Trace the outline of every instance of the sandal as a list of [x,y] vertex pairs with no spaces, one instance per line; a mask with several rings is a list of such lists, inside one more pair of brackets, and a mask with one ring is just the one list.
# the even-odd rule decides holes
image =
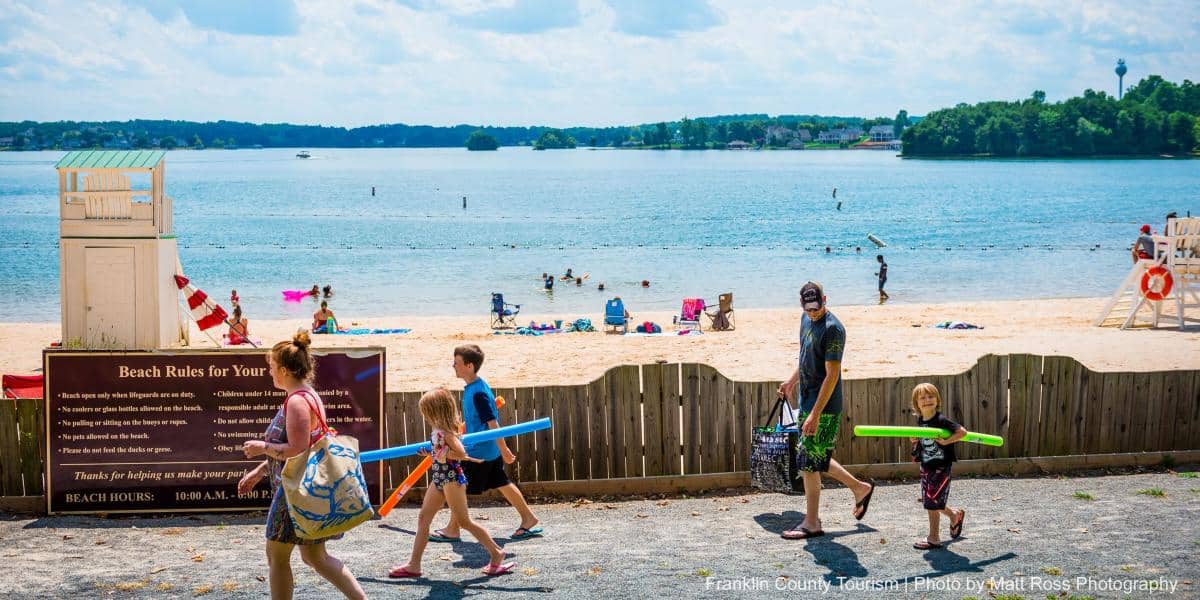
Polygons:
[[531,528],[519,527],[510,537],[511,540],[519,540],[541,536],[543,532],[543,528],[539,526],[535,526]]
[[962,533],[963,523],[965,519],[965,509],[963,509],[957,522],[950,527],[950,532],[952,539],[958,539]]
[[395,567],[389,571],[388,576],[390,578],[418,578],[422,577],[422,573],[408,570],[407,565]]
[[461,537],[453,537],[445,535],[444,529],[434,530],[428,537],[428,540],[432,542],[453,543],[461,542]]
[[940,549],[944,547],[941,543],[930,542],[926,539],[917,542],[913,544],[913,549],[923,550]]
[[814,531],[803,527],[793,530],[785,531],[780,534],[783,539],[796,540],[806,539],[818,537],[825,535],[824,530],[818,530]]
[[495,564],[490,563],[482,569],[482,573],[490,577],[498,576],[512,573],[516,565],[516,562],[507,562],[509,563]]
[[862,520],[867,513],[872,496],[875,489],[875,483],[870,483],[871,487],[867,494],[861,500],[856,502],[854,514],[856,520]]

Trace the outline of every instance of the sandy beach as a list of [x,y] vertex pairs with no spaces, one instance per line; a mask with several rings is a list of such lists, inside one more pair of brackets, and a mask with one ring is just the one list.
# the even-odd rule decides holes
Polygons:
[[[494,386],[525,386],[587,383],[614,365],[656,362],[698,362],[712,365],[729,377],[744,381],[780,380],[791,373],[798,351],[799,308],[736,309],[736,331],[677,337],[642,337],[592,333],[564,333],[539,336],[496,335],[489,329],[487,316],[402,316],[361,319],[338,313],[343,326],[413,329],[408,334],[315,336],[315,347],[386,346],[389,391],[419,391],[438,385],[462,387],[450,368],[452,348],[463,343],[478,343],[488,356],[481,373]],[[845,323],[848,335],[844,366],[846,378],[955,373],[969,368],[984,354],[1028,353],[1071,356],[1094,370],[1121,371],[1200,370],[1200,330],[1193,325],[1181,333],[1176,327],[1124,331],[1090,325],[1105,301],[1099,298],[840,307],[831,299],[830,309]],[[58,323],[4,323],[0,330],[0,372],[30,374],[41,367],[41,349],[61,337]],[[257,320],[248,309],[252,336],[271,344],[310,324],[307,320]],[[633,322],[654,321],[672,331],[670,313],[632,313]],[[984,326],[983,330],[940,330],[928,326],[949,319]],[[599,325],[603,315],[597,314],[527,315],[540,322],[587,317]],[[213,347],[212,342],[193,327],[191,347]]]

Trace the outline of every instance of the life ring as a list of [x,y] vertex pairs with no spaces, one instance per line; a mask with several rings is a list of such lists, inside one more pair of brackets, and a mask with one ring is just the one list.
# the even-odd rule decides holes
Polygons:
[[1161,301],[1169,295],[1173,286],[1173,277],[1170,271],[1161,266],[1156,266],[1147,270],[1143,275],[1141,279],[1140,287],[1142,294],[1146,299],[1154,301]]

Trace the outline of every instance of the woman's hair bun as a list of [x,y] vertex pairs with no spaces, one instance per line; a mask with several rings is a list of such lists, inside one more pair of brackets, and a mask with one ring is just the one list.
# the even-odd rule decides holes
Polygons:
[[292,343],[302,349],[307,350],[311,343],[311,338],[308,331],[301,329],[292,337]]

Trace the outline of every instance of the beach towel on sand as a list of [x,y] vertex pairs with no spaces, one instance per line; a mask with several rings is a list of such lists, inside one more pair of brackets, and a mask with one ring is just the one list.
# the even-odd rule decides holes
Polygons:
[[960,330],[977,329],[983,329],[984,327],[960,321],[945,321],[929,326],[934,328]]
[[411,332],[412,330],[408,328],[353,328],[349,329],[339,329],[331,333],[343,335],[361,335],[384,334],[402,334]]

